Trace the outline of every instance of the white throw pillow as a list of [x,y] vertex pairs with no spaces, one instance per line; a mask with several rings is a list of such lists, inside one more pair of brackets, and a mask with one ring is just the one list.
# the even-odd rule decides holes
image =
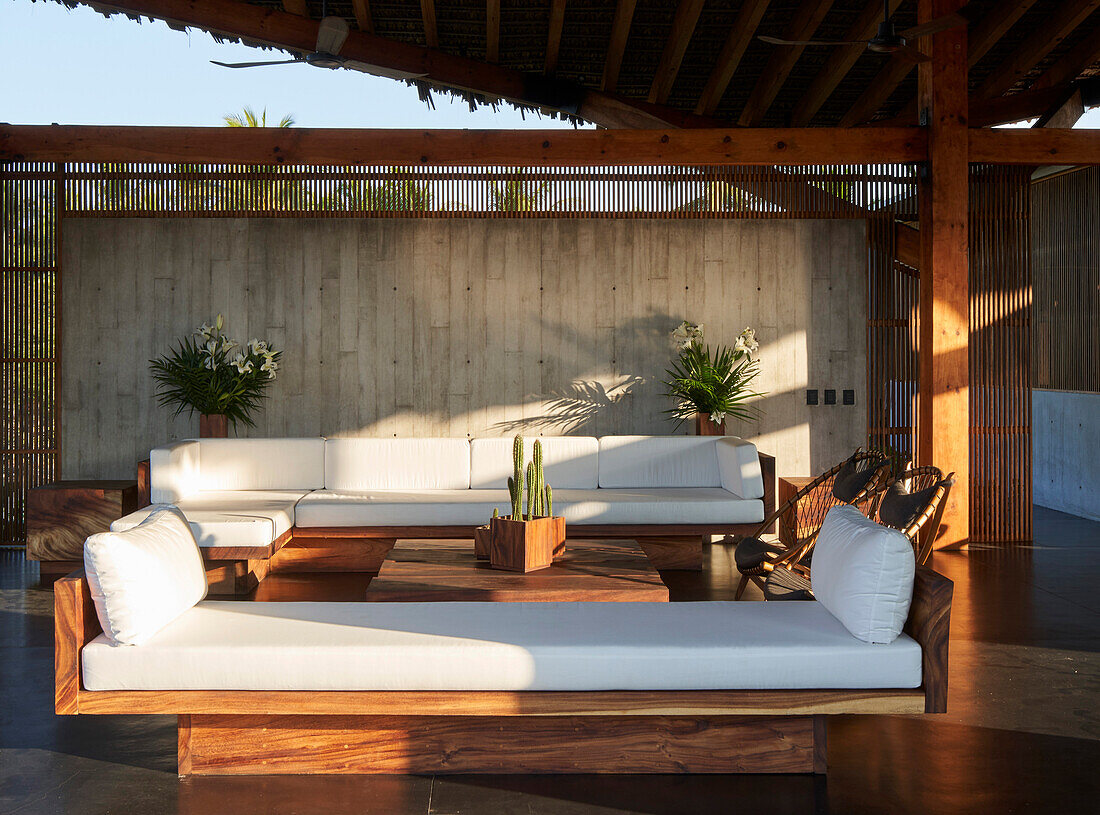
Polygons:
[[837,506],[828,512],[814,547],[811,574],[812,589],[816,599],[856,637],[864,642],[889,644],[899,636],[907,618],[912,597],[915,572],[915,556],[909,539],[903,533],[874,523],[853,506]]
[[126,531],[94,534],[84,544],[84,559],[86,576],[102,629],[112,644],[137,645],[143,643],[204,598],[207,592],[206,575],[201,553],[189,525],[180,510],[173,506],[165,505],[157,508],[140,524]]

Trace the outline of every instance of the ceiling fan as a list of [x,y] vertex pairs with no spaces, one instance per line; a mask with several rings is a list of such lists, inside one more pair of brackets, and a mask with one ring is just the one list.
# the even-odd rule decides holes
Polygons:
[[315,51],[286,60],[266,61],[238,63],[226,63],[212,60],[212,64],[234,69],[300,63],[332,70],[343,68],[394,79],[414,79],[424,77],[424,73],[412,73],[392,69],[339,56],[339,52],[347,38],[349,31],[348,23],[342,18],[335,16],[323,16],[319,25]]
[[791,40],[759,35],[758,39],[769,44],[785,46],[828,46],[832,47],[862,45],[872,52],[884,54],[894,54],[914,62],[926,62],[931,59],[925,54],[908,44],[909,40],[933,34],[959,26],[968,25],[970,21],[962,9],[899,32],[896,30],[889,7],[889,0],[884,0],[884,19],[879,25],[876,35],[867,41]]

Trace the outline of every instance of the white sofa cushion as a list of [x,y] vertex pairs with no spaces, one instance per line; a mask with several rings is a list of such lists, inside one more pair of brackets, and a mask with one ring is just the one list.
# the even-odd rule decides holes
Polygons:
[[206,596],[207,583],[201,555],[187,523],[174,507],[162,504],[135,528],[122,532],[108,532],[91,535],[84,544],[84,563],[91,596],[104,634],[102,639],[114,645],[135,645],[143,643]]
[[753,523],[763,521],[763,502],[758,499],[744,499],[721,488],[655,488],[576,490],[553,490],[554,514],[564,516],[568,524],[658,524],[712,524],[716,525]]
[[342,438],[326,440],[324,487],[328,490],[351,491],[386,490],[457,490],[470,488],[470,448],[467,439],[446,438],[404,439]]
[[912,545],[905,535],[869,520],[854,506],[839,506],[829,510],[815,544],[811,575],[812,589],[817,600],[846,626],[853,636],[868,643],[891,643],[899,636],[907,618],[912,597],[915,572],[915,558]]
[[99,636],[82,650],[83,682],[89,690],[373,690],[536,691],[860,688],[916,688],[921,683],[921,649],[905,635],[886,646],[861,643],[818,603],[514,603],[504,608],[500,603],[269,603],[205,602],[190,610],[141,648],[113,649]]
[[200,489],[200,446],[197,440],[186,440],[152,449],[150,455],[150,498],[153,503],[176,503]]
[[716,444],[716,451],[721,483],[723,488],[743,498],[764,498],[764,485],[758,450],[755,445],[736,437],[721,437]]
[[716,450],[718,437],[669,436],[606,436],[599,439],[599,486],[603,488],[668,487],[722,487]]
[[[300,499],[309,493],[305,491],[230,491],[198,492],[176,505],[186,518],[200,547],[264,547],[295,526],[295,506]],[[145,507],[111,523],[111,531],[123,531],[139,525],[154,507]]]
[[508,490],[462,490],[373,490],[361,492],[344,492],[328,490],[315,491],[302,498],[295,510],[297,527],[422,526],[477,526],[487,523],[495,507],[504,515],[510,510]]
[[247,490],[310,490],[325,487],[325,439],[315,438],[200,439],[199,466],[201,491]]
[[[595,437],[537,437],[543,449],[545,480],[556,490],[561,488],[584,489],[598,487],[598,464],[599,442]],[[476,489],[507,489],[507,480],[513,473],[513,438],[481,438],[470,441],[471,461],[471,488]],[[531,461],[534,438],[525,437],[524,462]]]

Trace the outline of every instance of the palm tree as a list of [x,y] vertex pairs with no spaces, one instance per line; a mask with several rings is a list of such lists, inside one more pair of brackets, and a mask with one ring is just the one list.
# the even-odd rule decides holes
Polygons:
[[533,211],[546,209],[547,199],[551,191],[549,181],[524,180],[518,173],[513,177],[501,183],[493,182],[489,184],[490,209],[498,211]]
[[[245,106],[240,114],[228,114],[223,117],[225,124],[230,127],[267,127],[266,120],[266,107],[258,118],[251,107]],[[285,128],[293,126],[295,122],[292,114],[285,114],[276,127]]]
[[[265,208],[285,210],[299,210],[309,208],[309,191],[304,183],[295,179],[268,179],[229,182],[222,185],[220,192],[224,199],[230,202],[229,209],[240,207],[250,208],[258,204]],[[226,126],[236,128],[263,128],[268,126],[266,120],[266,107],[258,116],[251,107],[245,106],[240,113],[228,114],[223,117]],[[288,169],[281,167],[257,167],[253,169],[266,174],[286,173]],[[294,125],[293,114],[286,114],[279,121],[277,128],[288,128]]]

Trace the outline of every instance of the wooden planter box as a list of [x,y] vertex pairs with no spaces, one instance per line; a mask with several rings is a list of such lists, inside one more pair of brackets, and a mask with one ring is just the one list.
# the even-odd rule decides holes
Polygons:
[[563,553],[566,534],[565,521],[563,517],[539,517],[530,520],[516,521],[504,518],[492,518],[490,524],[490,562],[492,568],[525,573],[549,567]]
[[474,542],[475,556],[477,560],[490,560],[491,540],[491,531],[490,524],[474,528]]

